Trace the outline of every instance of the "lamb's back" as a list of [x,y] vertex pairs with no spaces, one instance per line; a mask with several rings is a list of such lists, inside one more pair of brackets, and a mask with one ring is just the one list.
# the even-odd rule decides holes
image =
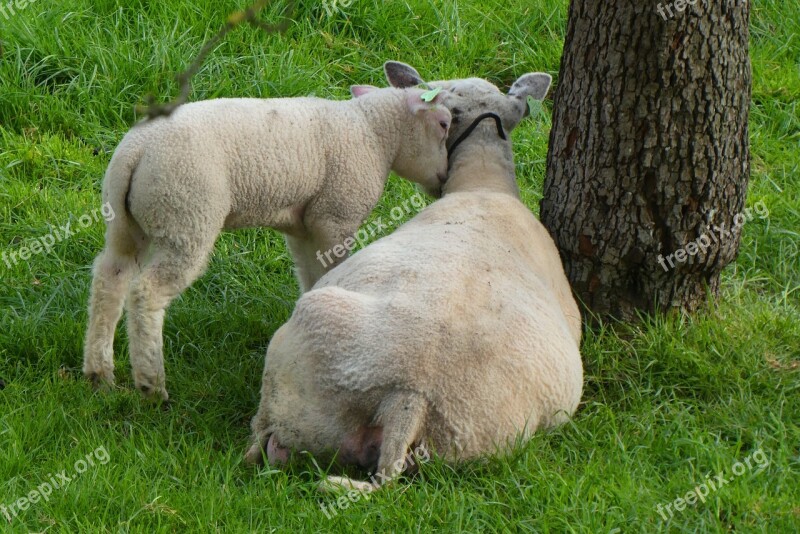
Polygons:
[[[169,117],[156,119],[134,127],[126,136],[118,149],[142,154],[142,162],[137,173],[137,187],[156,197],[181,199],[192,191],[206,189],[208,182],[220,183],[230,198],[230,216],[227,223],[229,227],[246,226],[266,223],[268,214],[302,205],[319,192],[325,181],[331,153],[343,148],[341,138],[335,134],[343,124],[348,124],[356,136],[365,127],[363,119],[348,101],[333,101],[315,98],[249,99],[227,99],[221,98],[182,105]],[[183,196],[176,194],[176,189],[184,189],[188,192]]]

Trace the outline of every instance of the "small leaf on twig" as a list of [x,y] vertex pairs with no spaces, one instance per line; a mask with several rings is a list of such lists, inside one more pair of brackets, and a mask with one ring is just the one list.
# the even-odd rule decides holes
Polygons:
[[288,3],[283,15],[284,20],[277,24],[267,24],[259,21],[255,18],[260,11],[269,4],[271,0],[257,0],[254,4],[242,11],[235,12],[229,16],[226,22],[217,34],[213,35],[203,46],[194,59],[184,71],[176,75],[176,80],[180,88],[179,94],[177,98],[169,102],[158,104],[153,94],[145,95],[145,105],[137,105],[135,109],[137,114],[144,114],[147,121],[162,116],[168,116],[177,108],[188,101],[191,90],[191,81],[193,77],[199,70],[203,62],[217,44],[233,29],[242,23],[246,22],[269,33],[281,33],[287,29],[291,20],[290,16],[294,9],[294,1]]

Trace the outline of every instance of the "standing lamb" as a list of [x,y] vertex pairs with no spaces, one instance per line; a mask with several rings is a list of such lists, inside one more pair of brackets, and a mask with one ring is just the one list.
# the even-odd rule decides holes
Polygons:
[[[373,243],[321,278],[312,290],[300,297],[291,319],[274,334],[267,352],[259,410],[252,423],[253,441],[245,459],[260,464],[264,450],[271,464],[288,461],[291,451],[308,451],[325,459],[338,451],[338,461],[376,470],[373,484],[331,476],[322,487],[341,486],[369,491],[403,471],[408,450],[414,446],[435,452],[451,462],[507,451],[517,438],[527,439],[535,430],[563,423],[576,411],[582,391],[581,320],[556,248],[547,231],[519,199],[511,146],[505,135],[527,114],[526,98],[543,99],[552,80],[547,74],[531,73],[516,80],[507,97],[486,80],[474,79],[430,83],[448,90],[442,102],[453,112],[453,131],[450,136],[451,166],[442,197],[392,234]],[[387,65],[392,83],[420,83],[419,74],[403,64]]]
[[103,183],[103,200],[110,204],[117,216],[107,225],[105,248],[95,261],[84,353],[84,373],[97,386],[114,383],[113,342],[115,329],[126,304],[131,363],[136,387],[146,395],[167,400],[161,335],[166,306],[204,272],[218,235],[223,229],[268,226],[283,232],[296,263],[301,290],[308,290],[327,269],[316,258],[316,252],[328,250],[351,236],[376,205],[391,169],[438,197],[447,171],[446,137],[452,115],[436,101],[424,102],[422,90],[353,86],[351,101],[335,101],[313,98],[255,99],[219,99],[186,104],[169,116],[136,126],[126,135],[113,155]]

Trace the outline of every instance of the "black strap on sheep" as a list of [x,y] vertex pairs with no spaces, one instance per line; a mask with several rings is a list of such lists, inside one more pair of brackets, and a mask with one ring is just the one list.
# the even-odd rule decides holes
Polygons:
[[473,122],[451,146],[448,150],[448,158],[450,158],[457,147],[476,129],[480,122],[488,118],[494,119],[496,124],[499,137],[503,140],[507,140],[507,137],[504,131],[501,118],[496,114],[492,112],[488,112],[478,116]]

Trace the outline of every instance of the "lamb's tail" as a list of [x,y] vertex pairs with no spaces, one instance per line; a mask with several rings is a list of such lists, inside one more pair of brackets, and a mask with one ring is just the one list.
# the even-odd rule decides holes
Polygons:
[[106,237],[107,246],[111,241],[123,240],[128,241],[143,237],[143,233],[140,226],[131,214],[129,197],[132,180],[144,153],[144,148],[137,138],[131,139],[130,133],[122,141],[114,153],[105,175],[102,188],[103,212],[107,224]]

